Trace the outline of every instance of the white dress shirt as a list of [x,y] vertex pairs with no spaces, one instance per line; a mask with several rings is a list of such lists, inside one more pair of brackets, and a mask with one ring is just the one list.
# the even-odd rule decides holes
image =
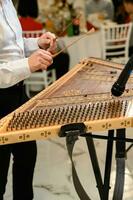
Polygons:
[[28,63],[28,59],[25,57],[34,51],[38,48],[37,41],[37,39],[33,38],[25,39],[27,38],[22,38],[22,31],[16,11],[11,0],[0,0],[0,88],[4,88],[9,87],[26,78],[30,76],[31,73],[29,67]]

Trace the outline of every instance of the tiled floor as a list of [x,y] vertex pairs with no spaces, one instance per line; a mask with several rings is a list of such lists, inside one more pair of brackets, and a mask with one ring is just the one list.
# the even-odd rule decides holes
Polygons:
[[[67,152],[64,138],[55,138],[51,140],[39,141],[38,144],[38,157],[36,165],[34,180],[34,200],[79,200],[79,197],[78,197],[72,182],[71,171],[71,164]],[[80,138],[77,142],[74,151],[74,159],[77,171],[83,186],[86,191],[92,200],[100,200],[97,189],[92,169],[86,144],[84,138]],[[125,181],[124,196],[123,200],[133,200],[133,159],[132,161],[133,154],[133,148],[128,152],[127,157],[126,164]],[[97,152],[101,170],[103,171],[104,167],[105,151],[106,142],[102,140],[95,140]],[[11,176],[11,169],[10,167],[9,175],[9,179],[5,196],[5,200],[12,200],[11,181],[12,177]],[[111,182],[110,199],[112,199],[112,193],[114,184],[115,176],[115,159],[113,158],[112,170],[111,177]],[[132,129],[128,129],[127,134],[130,137],[133,131]]]

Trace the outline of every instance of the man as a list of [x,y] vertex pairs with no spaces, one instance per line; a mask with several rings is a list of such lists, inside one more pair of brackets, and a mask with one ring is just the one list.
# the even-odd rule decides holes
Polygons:
[[[0,89],[0,119],[6,115],[14,110],[23,104],[27,99],[23,85],[23,82],[18,82],[29,76],[33,72],[40,69],[44,70],[53,63],[52,54],[55,50],[56,44],[55,40],[55,35],[48,32],[39,38],[33,39],[23,39],[21,27],[19,21],[17,17],[16,11],[11,0],[0,0]],[[3,200],[3,194],[4,196],[7,181],[7,177],[11,154],[13,155],[13,200],[33,200],[33,192],[32,183],[37,151],[36,146],[36,141],[15,144],[5,145],[0,146],[0,200]],[[30,53],[32,54],[28,57],[25,57]],[[15,85],[15,83],[19,83]]]
[[113,20],[114,16],[114,8],[113,4],[111,0],[90,0],[86,1],[85,9],[86,17],[87,19],[88,15],[96,13],[97,14],[99,14],[99,18],[104,18]]

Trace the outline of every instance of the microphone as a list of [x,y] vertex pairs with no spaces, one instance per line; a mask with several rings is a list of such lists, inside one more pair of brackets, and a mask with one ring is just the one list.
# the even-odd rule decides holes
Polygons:
[[131,73],[132,73],[133,67],[133,56],[131,56],[131,57],[128,61],[124,68],[120,74],[117,80],[113,85],[111,89],[112,96],[113,95],[117,97],[122,95],[125,89],[125,87]]

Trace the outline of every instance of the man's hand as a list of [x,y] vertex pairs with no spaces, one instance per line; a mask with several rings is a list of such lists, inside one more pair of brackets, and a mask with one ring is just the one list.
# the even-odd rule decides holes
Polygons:
[[31,55],[28,59],[28,61],[31,73],[32,72],[34,72],[41,69],[42,70],[46,70],[53,62],[52,54],[48,51],[41,49],[39,49]]
[[38,46],[42,49],[44,49],[48,51],[53,54],[55,53],[57,46],[56,42],[56,38],[55,34],[54,34],[50,32],[47,32],[45,33],[39,37],[38,42]]

